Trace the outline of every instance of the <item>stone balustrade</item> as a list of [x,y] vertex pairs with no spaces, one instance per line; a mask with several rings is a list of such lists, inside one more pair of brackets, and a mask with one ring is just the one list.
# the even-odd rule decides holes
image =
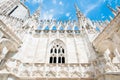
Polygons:
[[[9,74],[12,74],[16,76],[22,78],[20,77],[25,78],[23,77],[31,78],[29,77],[33,78],[31,77],[42,78],[47,78],[45,77],[50,78],[69,78],[67,77],[72,78],[94,78],[94,72],[93,68],[95,68],[89,63],[80,63],[82,64],[75,63],[71,64],[73,63],[69,64],[53,64],[37,63],[24,63],[18,60],[14,59],[9,59],[6,63],[6,69]],[[3,73],[3,71],[0,71],[1,72]]]
[[89,63],[80,63],[82,64],[75,63],[71,64],[73,63],[67,64],[53,64],[37,63],[24,63],[18,60],[14,59],[11,59],[7,61],[6,64],[6,68],[7,72],[21,78],[21,77],[25,78],[24,77],[28,78],[29,77],[33,78],[31,77],[42,78],[68,78],[68,77],[71,78],[93,78],[95,77],[106,73],[107,75],[107,73],[120,72],[120,63],[116,63],[112,64],[114,68],[115,69],[111,69],[111,67],[107,65],[104,67],[102,67],[102,65],[98,67],[96,67]]
[[120,72],[120,63],[116,63],[108,62],[104,63],[104,61],[101,65],[101,63],[98,65],[94,66],[95,74],[97,76],[103,75],[106,74],[112,74],[116,73],[116,74]]

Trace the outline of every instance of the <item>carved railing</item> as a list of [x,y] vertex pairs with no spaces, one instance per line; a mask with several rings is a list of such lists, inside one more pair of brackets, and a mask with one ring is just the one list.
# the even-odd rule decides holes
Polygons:
[[96,77],[107,74],[119,74],[120,72],[120,63],[115,63],[108,61],[106,63],[105,59],[103,59],[99,61],[98,59],[98,63],[94,65],[94,69],[96,76]]
[[[93,79],[98,76],[104,74],[111,73],[115,73],[120,72],[120,63],[111,64],[107,63],[106,65],[94,66],[92,64],[88,63],[83,63],[77,64],[79,63],[61,64],[53,64],[37,63],[24,63],[18,60],[14,59],[9,59],[6,63],[6,67],[3,69],[6,69],[7,73],[8,73],[20,78],[47,78],[45,77],[50,78],[89,78]],[[2,69],[0,72],[1,73],[5,73]]]
[[[37,63],[23,63],[20,61],[15,59],[11,59],[7,61],[6,64],[6,69],[9,74],[13,74],[15,76],[22,78],[46,78],[46,77],[49,78],[94,78],[94,67],[91,65],[93,64],[87,63],[76,64],[78,63],[71,64],[73,63],[69,64],[53,64]],[[2,71],[0,71],[0,73],[5,73]]]

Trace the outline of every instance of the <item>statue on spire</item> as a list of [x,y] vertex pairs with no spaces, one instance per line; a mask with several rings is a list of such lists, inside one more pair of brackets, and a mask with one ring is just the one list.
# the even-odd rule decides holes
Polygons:
[[32,16],[34,19],[38,20],[40,16],[40,12],[42,7],[42,0],[40,0],[40,4],[38,8]]
[[40,14],[40,7],[38,7],[38,8],[33,15],[34,18],[37,19],[39,18]]
[[120,6],[118,6],[116,7],[118,12],[120,12]]
[[80,12],[80,11],[77,5],[75,3],[74,5],[76,9],[76,11]]
[[109,6],[111,5],[107,5],[107,7],[111,10],[115,17],[117,14],[119,13],[111,7]]
[[76,4],[74,4],[76,11],[77,17],[79,18],[82,16],[82,12],[81,14],[80,10]]
[[78,19],[78,24],[80,28],[83,26],[83,22],[85,21],[83,21],[85,17],[84,16],[80,11],[80,10],[76,4],[74,4],[76,10],[76,14]]

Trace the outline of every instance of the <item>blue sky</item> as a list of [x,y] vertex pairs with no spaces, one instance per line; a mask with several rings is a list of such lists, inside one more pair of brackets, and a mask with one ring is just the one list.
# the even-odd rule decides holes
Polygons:
[[41,12],[40,19],[53,19],[65,21],[66,20],[76,20],[77,18],[76,19],[76,14],[74,6],[74,4],[75,2],[78,6],[80,10],[84,15],[92,20],[104,20],[109,19],[109,16],[112,16],[113,18],[113,15],[110,10],[106,7],[106,4],[108,4],[113,8],[115,9],[118,4],[120,7],[120,0],[26,0],[25,4],[29,9],[32,15],[34,13],[36,9],[40,6],[41,3],[42,5],[41,4],[42,7]]

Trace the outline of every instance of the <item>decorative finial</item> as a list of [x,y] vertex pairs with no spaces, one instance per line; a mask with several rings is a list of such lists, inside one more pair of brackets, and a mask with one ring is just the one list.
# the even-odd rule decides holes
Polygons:
[[110,16],[109,15],[110,20],[112,20],[114,19]]
[[77,4],[74,4],[75,8],[77,12],[81,12],[80,11],[78,7]]
[[39,6],[33,15],[33,16],[35,19],[39,19],[42,6],[42,0],[40,0],[40,5]]
[[111,10],[115,17],[117,15],[117,11],[116,11],[111,7],[108,5],[106,6]]
[[79,18],[83,16],[83,15],[80,11],[80,10],[76,4],[74,4],[76,11],[77,17]]
[[120,6],[118,6],[116,7],[118,12],[120,12]]

